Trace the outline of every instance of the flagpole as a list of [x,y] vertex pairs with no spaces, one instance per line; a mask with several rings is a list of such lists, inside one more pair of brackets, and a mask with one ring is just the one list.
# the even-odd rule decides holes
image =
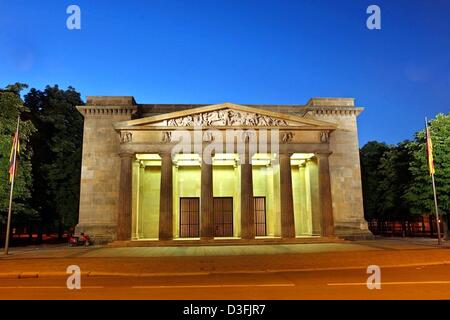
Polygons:
[[437,200],[435,183],[434,174],[432,174],[432,180],[434,199],[435,209],[437,225],[438,243],[438,245],[441,245],[441,237],[439,220],[438,207]]
[[8,256],[9,247],[10,229],[11,225],[12,211],[12,206],[13,194],[15,175],[16,165],[17,147],[19,139],[18,132],[19,134],[19,126],[20,116],[18,116],[17,123],[16,133],[14,141],[13,152],[13,167],[14,169],[11,182],[10,193],[9,206],[8,215],[7,226],[5,243],[5,247],[4,254]]
[[[432,179],[433,193],[434,198],[435,210],[437,229],[438,241],[438,245],[441,245],[441,238],[440,227],[439,216],[437,199],[435,183],[434,174],[434,169],[430,174]],[[429,136],[428,122],[426,117],[425,119],[426,125],[427,150],[431,152],[432,152],[432,150],[428,150],[428,139],[429,139],[431,143],[431,135]],[[427,161],[430,161],[430,157],[428,155],[427,157]],[[429,164],[429,167],[435,165],[433,164]]]

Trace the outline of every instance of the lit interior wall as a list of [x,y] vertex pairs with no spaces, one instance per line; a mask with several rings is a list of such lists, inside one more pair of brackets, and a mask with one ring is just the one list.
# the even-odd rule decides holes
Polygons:
[[312,235],[321,235],[321,214],[320,207],[319,184],[319,177],[317,159],[314,158],[307,162],[306,167],[308,169],[310,185],[311,204],[312,226]]
[[132,239],[157,239],[159,231],[159,215],[161,170],[160,161],[140,161],[138,160],[133,163],[132,174]]
[[271,179],[273,187],[273,199],[271,207],[272,209],[269,215],[273,225],[273,236],[277,237],[281,236],[281,201],[280,194],[281,190],[280,183],[280,167],[278,162],[273,162],[272,167],[272,175]]
[[233,237],[239,237],[241,228],[240,195],[240,167],[231,165],[214,165],[213,161],[213,197],[233,197]]
[[132,170],[132,239],[135,240],[139,238],[137,226],[138,221],[139,207],[139,194],[138,189],[139,191],[139,178],[140,164],[138,160],[133,161]]
[[318,234],[320,234],[320,215],[318,205],[319,198],[318,191],[318,175],[317,166],[314,161],[309,160],[301,165],[292,165],[291,169],[292,175],[294,210],[294,216],[296,236],[308,236]]
[[[180,222],[180,197],[196,197],[200,198],[201,192],[201,170],[200,166],[193,166],[189,165],[187,166],[173,166],[173,232],[174,238],[179,238],[180,234],[179,226]],[[199,217],[201,214],[199,211]]]
[[252,165],[253,183],[253,192],[255,197],[266,197],[266,236],[280,236],[281,232],[280,209],[280,194],[279,165],[274,163],[270,165]]

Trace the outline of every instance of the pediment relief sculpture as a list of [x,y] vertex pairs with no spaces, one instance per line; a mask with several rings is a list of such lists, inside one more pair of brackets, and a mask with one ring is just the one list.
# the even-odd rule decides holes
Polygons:
[[269,116],[229,109],[225,109],[221,110],[217,110],[208,112],[185,116],[173,119],[165,120],[167,126],[175,126],[179,127],[188,126],[287,126],[288,124],[285,120],[273,118]]

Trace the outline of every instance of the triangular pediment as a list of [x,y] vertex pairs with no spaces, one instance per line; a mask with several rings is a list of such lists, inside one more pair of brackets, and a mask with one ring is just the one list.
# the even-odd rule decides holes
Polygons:
[[332,123],[306,118],[299,116],[288,114],[230,103],[223,103],[162,114],[133,120],[117,122],[114,125],[116,129],[123,129],[126,127],[129,129],[147,127],[193,127],[197,126],[208,127],[300,127],[332,130],[336,126]]

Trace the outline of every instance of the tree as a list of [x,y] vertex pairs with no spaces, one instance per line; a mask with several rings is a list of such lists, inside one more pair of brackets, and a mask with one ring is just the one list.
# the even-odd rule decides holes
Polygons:
[[410,141],[405,141],[397,145],[391,147],[386,151],[385,151],[380,160],[377,172],[378,178],[378,191],[380,195],[377,206],[380,213],[385,216],[399,218],[403,220],[410,216],[411,211],[410,210],[409,204],[404,197],[411,182],[412,177],[409,169],[412,156],[409,149]]
[[9,203],[10,186],[9,181],[9,174],[10,156],[12,145],[12,136],[16,130],[17,122],[17,118],[20,117],[20,150],[18,156],[19,161],[18,172],[16,176],[13,197],[13,222],[22,222],[36,217],[36,212],[30,204],[30,200],[32,192],[32,165],[31,163],[32,151],[30,144],[30,137],[36,131],[31,121],[26,120],[28,111],[29,111],[23,104],[20,94],[21,90],[28,87],[27,85],[20,83],[8,86],[4,89],[0,89],[0,189],[0,222],[4,223],[6,220]]
[[[450,114],[438,114],[435,119],[431,120],[429,124],[433,146],[433,151],[435,166],[435,178],[436,190],[440,214],[446,215],[445,219],[447,232],[447,237],[450,235],[448,229],[448,222],[450,210]],[[412,160],[410,164],[410,170],[412,177],[412,181],[407,190],[404,198],[410,203],[412,211],[418,214],[426,212],[430,213],[434,212],[434,202],[432,186],[427,164],[425,129],[416,133],[415,141],[410,145],[412,156]]]
[[33,89],[25,96],[25,105],[31,110],[32,120],[39,131],[33,136],[32,143],[35,152],[33,158],[33,172],[36,182],[36,191],[33,196],[33,205],[40,211],[42,223],[46,225],[57,223],[62,227],[67,228],[76,224],[78,215],[82,139],[83,125],[83,119],[81,115],[76,109],[76,105],[83,105],[80,95],[74,88],[70,87],[66,90],[61,89],[56,85],[52,87],[47,86],[44,91]]
[[378,218],[381,214],[379,204],[383,197],[383,195],[379,189],[379,183],[380,177],[378,171],[382,156],[389,150],[389,146],[384,143],[374,141],[370,141],[360,149],[360,155],[362,182],[363,196],[364,212],[366,220],[370,220],[374,218]]

